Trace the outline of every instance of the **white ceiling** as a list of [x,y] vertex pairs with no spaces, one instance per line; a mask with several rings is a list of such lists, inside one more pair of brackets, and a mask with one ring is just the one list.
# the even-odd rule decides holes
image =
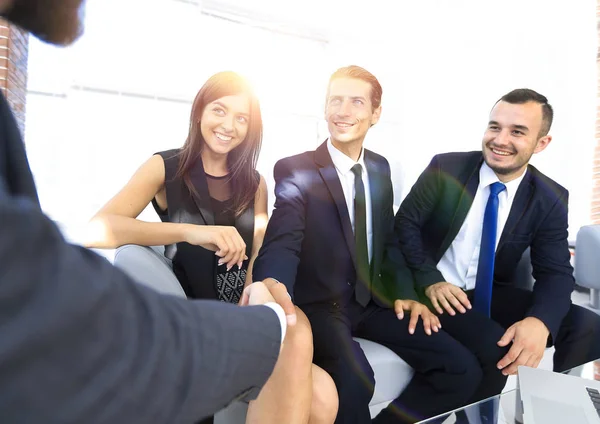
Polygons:
[[[298,1],[282,0],[247,0],[243,2],[239,0],[179,0],[183,1],[197,1],[201,4],[202,10],[233,19],[252,21],[266,27],[277,27],[287,31],[329,40],[337,38],[375,40],[397,36],[412,36],[416,26],[422,26],[424,31],[439,31],[449,30],[456,32],[466,31],[470,36],[475,31],[512,31],[524,25],[540,25],[541,29],[550,31],[554,27],[561,25],[561,21],[570,13],[569,3],[561,0],[504,0],[500,3],[496,0],[302,0]],[[536,16],[540,19],[521,21],[524,17]],[[563,10],[559,15],[557,10]]]

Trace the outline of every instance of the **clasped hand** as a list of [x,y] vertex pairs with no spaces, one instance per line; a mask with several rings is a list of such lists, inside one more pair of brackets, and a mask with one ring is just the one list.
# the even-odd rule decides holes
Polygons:
[[425,291],[426,296],[431,300],[433,306],[439,314],[443,314],[445,309],[452,316],[456,314],[454,308],[461,313],[466,313],[467,310],[472,308],[471,304],[465,292],[457,286],[447,282],[440,282],[427,287]]
[[239,304],[242,306],[263,304],[270,302],[274,302],[280,305],[285,312],[288,326],[294,326],[297,321],[295,307],[289,295],[285,285],[271,278],[268,278],[261,282],[255,282],[247,286],[244,290]]

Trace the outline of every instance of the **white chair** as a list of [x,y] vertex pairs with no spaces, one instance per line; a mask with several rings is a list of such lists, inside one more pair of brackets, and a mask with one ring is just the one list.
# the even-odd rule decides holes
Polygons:
[[577,234],[574,260],[575,278],[578,285],[590,289],[590,302],[592,307],[600,310],[600,225],[589,225],[581,227]]

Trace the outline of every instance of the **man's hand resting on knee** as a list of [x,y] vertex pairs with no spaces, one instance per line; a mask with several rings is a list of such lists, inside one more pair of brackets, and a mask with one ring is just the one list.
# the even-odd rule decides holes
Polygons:
[[394,308],[398,319],[402,320],[404,317],[404,311],[410,311],[409,333],[413,335],[420,316],[423,320],[423,324],[426,334],[431,335],[433,331],[438,332],[441,327],[439,319],[436,315],[431,312],[427,306],[416,301],[412,300],[405,300],[397,299],[394,304]]
[[439,314],[443,314],[444,308],[452,317],[456,313],[453,307],[461,313],[466,313],[466,310],[472,307],[465,292],[459,287],[447,282],[439,282],[426,288],[425,293],[427,297],[431,300],[433,306]]
[[507,329],[505,333],[498,342],[499,346],[503,347],[512,342],[512,345],[508,353],[498,362],[497,367],[502,370],[503,375],[513,375],[517,373],[517,366],[523,365],[535,368],[538,366],[542,358],[548,341],[549,331],[545,324],[537,318],[533,317],[529,317],[517,322]]

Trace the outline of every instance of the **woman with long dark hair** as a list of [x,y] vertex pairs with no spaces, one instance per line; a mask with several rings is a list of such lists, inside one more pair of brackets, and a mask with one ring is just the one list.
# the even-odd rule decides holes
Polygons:
[[[252,282],[252,265],[262,243],[267,222],[267,190],[265,180],[255,169],[262,141],[262,121],[259,103],[247,82],[236,73],[223,72],[212,76],[199,91],[193,103],[188,136],[183,148],[160,152],[154,155],[139,168],[124,188],[103,207],[90,222],[91,236],[87,243],[89,247],[112,248],[127,244],[165,245],[165,255],[172,260],[174,272],[188,297],[219,300],[238,303],[245,286]],[[333,423],[337,413],[337,392],[330,376],[312,363],[312,334],[307,317],[296,307],[297,324],[289,328],[275,369],[256,400],[250,403],[247,422],[260,423]],[[136,218],[150,202],[163,222],[144,222]]]

